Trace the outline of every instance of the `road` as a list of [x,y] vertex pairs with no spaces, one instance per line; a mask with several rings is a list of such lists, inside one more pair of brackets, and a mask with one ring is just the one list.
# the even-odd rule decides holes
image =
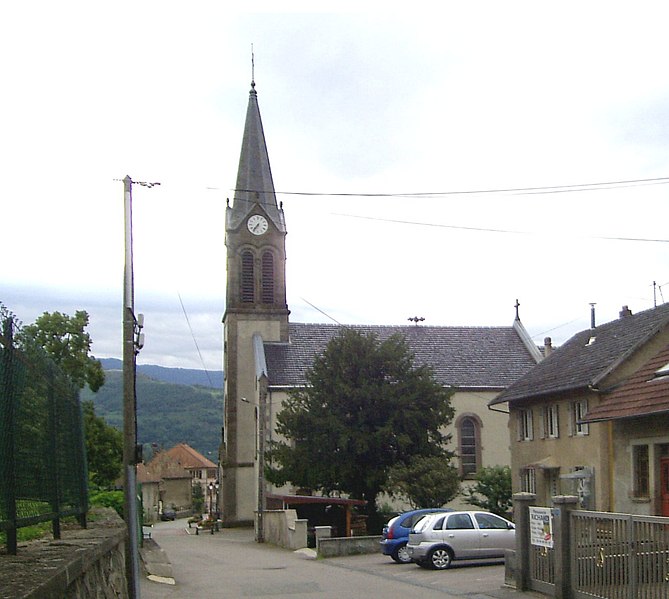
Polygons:
[[204,597],[208,599],[254,597],[314,599],[358,599],[362,597],[369,599],[404,596],[419,599],[435,598],[444,599],[522,599],[533,597],[504,587],[504,565],[497,562],[475,565],[456,566],[446,571],[425,570],[412,564],[401,565],[380,554],[314,560],[310,555],[253,542],[253,532],[245,529],[224,529],[215,534],[190,535],[184,520],[155,524],[153,537],[171,560],[175,586],[150,581],[141,577],[141,599],[190,599]]

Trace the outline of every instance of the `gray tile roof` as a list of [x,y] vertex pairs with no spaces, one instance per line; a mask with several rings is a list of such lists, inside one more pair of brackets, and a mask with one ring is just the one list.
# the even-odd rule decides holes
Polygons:
[[[375,333],[382,341],[395,333],[402,333],[415,356],[417,364],[428,364],[433,367],[437,380],[443,384],[458,387],[504,389],[533,367],[536,362],[513,327],[461,327],[349,325],[353,329],[366,333]],[[264,344],[270,386],[297,386],[305,384],[305,371],[310,368],[316,355],[321,354],[330,339],[338,333],[341,327],[337,325],[290,323],[290,340],[288,344],[270,343]]]
[[591,329],[579,332],[497,397],[491,404],[528,400],[548,395],[557,394],[586,388],[591,385],[595,386],[632,352],[656,333],[660,329],[669,324],[669,303],[651,309],[618,319]]

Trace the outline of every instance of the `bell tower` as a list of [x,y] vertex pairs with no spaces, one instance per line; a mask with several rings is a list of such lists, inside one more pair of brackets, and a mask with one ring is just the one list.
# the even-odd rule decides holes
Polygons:
[[251,522],[254,514],[258,472],[257,449],[258,364],[261,348],[256,347],[258,342],[288,342],[288,311],[286,300],[285,253],[286,230],[283,209],[277,203],[254,82],[250,91],[236,185],[233,202],[226,207],[225,242],[227,255],[226,306],[223,318],[224,340],[224,425],[220,459],[222,467],[222,508],[224,523],[231,525]]

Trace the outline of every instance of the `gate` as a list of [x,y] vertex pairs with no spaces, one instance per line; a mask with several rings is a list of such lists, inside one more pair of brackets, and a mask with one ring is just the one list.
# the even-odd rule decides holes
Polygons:
[[529,558],[530,564],[530,572],[529,585],[531,589],[546,594],[550,596],[554,596],[555,584],[555,570],[554,549],[550,548],[531,545]]
[[571,550],[571,583],[575,599],[666,599],[669,595],[669,523],[666,518],[595,512],[572,511],[570,524]]

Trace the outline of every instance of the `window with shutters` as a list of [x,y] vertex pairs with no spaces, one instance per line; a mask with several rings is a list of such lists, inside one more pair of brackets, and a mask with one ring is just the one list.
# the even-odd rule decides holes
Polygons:
[[262,303],[269,304],[274,304],[274,255],[269,251],[265,251],[262,256]]
[[536,494],[536,472],[534,468],[522,468],[520,472],[521,491],[524,492]]
[[589,434],[589,424],[580,421],[587,415],[588,407],[588,402],[587,399],[584,400],[575,401],[570,403],[570,435],[574,436],[585,436]]
[[518,441],[529,441],[533,440],[533,417],[531,409],[522,409],[517,412],[517,437]]
[[241,256],[241,270],[240,289],[241,301],[245,303],[250,303],[254,302],[254,260],[253,253],[249,251],[244,251]]
[[557,404],[542,406],[541,433],[541,438],[559,438],[559,408]]

